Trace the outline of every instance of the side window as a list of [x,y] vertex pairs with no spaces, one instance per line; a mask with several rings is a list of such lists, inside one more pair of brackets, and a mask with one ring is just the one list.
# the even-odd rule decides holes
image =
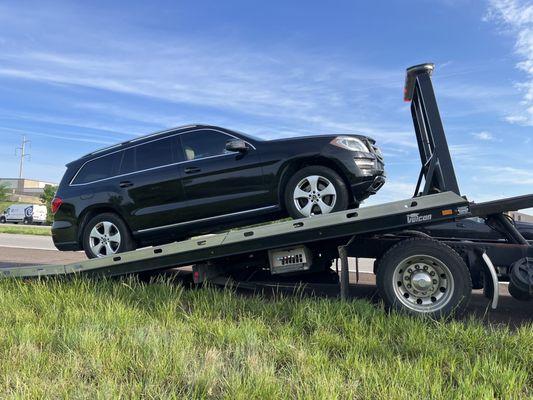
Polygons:
[[185,160],[191,160],[213,156],[229,153],[225,150],[226,142],[232,139],[232,137],[222,133],[210,130],[203,130],[182,134],[180,137]]
[[107,178],[113,176],[118,168],[118,164],[122,155],[121,151],[97,158],[86,163],[78,172],[73,181],[73,184],[81,184],[88,183]]
[[173,137],[169,137],[169,138],[158,140],[134,147],[136,155],[135,154],[136,164],[136,170],[143,170],[165,165],[173,163],[173,152],[172,143],[174,139]]
[[135,152],[136,148],[133,147],[125,150],[121,153],[123,153],[120,169],[119,174],[126,174],[134,172],[136,168],[135,163],[136,165],[135,158]]

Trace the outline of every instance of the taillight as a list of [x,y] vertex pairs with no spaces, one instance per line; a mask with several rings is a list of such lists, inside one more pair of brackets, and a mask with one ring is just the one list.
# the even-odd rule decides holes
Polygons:
[[59,197],[55,196],[57,197],[54,197],[51,203],[51,210],[53,214],[55,214],[63,203],[63,200]]

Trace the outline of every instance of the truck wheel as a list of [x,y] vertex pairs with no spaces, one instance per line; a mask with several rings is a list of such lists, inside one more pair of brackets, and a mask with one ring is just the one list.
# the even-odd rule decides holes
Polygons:
[[300,170],[291,177],[286,186],[284,200],[286,208],[290,216],[294,218],[302,218],[322,214],[326,214],[347,209],[349,201],[349,193],[345,183],[337,173],[329,168],[322,166],[309,166]]
[[25,225],[31,224],[30,223],[30,222],[28,218],[24,218],[23,223]]
[[82,242],[84,250],[88,258],[99,258],[136,249],[135,243],[132,238],[129,229],[121,218],[113,213],[104,213],[91,218],[83,230]]
[[431,317],[438,318],[461,314],[469,303],[472,289],[472,285],[470,273],[464,261],[455,250],[440,242],[431,239],[421,238],[410,238],[402,241],[387,251],[378,263],[376,280],[378,289],[386,305],[393,309],[416,315],[427,315]]
[[0,223],[4,224],[5,222],[6,224],[6,220],[5,217],[0,217]]

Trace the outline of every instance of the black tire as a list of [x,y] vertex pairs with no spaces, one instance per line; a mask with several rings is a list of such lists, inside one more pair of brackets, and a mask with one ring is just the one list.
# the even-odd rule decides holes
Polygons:
[[25,225],[29,225],[30,223],[30,222],[28,218],[24,218],[23,223]]
[[[132,237],[129,229],[121,218],[117,214],[111,213],[103,213],[91,218],[85,226],[82,235],[82,242],[83,248],[88,258],[94,258],[101,257],[133,250],[136,250],[136,244]],[[92,231],[99,223],[109,222],[114,225],[114,226],[120,235],[120,242],[114,253],[104,254],[96,254],[91,248],[91,240],[90,235]]]
[[[327,167],[317,165],[305,167],[294,174],[287,183],[284,192],[284,204],[290,216],[295,219],[308,217],[304,214],[296,206],[294,198],[294,193],[299,183],[307,177],[314,176],[319,176],[324,178],[332,184],[336,192],[335,202],[327,205],[333,205],[333,208],[327,213],[345,210],[347,209],[350,201],[348,188],[343,180],[338,173]],[[318,205],[313,207],[318,211],[320,209]],[[329,201],[330,197],[323,197]]]
[[[460,315],[466,308],[470,300],[472,289],[472,285],[470,272],[464,261],[457,252],[445,244],[431,239],[421,238],[410,238],[402,241],[390,248],[378,262],[376,281],[379,292],[387,306],[392,309],[415,315],[424,315],[434,318],[440,318]],[[425,285],[431,285],[426,292],[416,291],[421,288],[415,285],[416,274],[423,278],[416,281]],[[423,280],[427,277],[429,282]]]
[[513,282],[510,282],[508,286],[508,290],[510,295],[515,299],[521,301],[529,301],[533,300],[533,298],[529,293],[525,292],[522,291],[513,284]]
[[6,222],[6,221],[5,217],[1,216],[3,217],[0,217],[0,223],[5,224]]

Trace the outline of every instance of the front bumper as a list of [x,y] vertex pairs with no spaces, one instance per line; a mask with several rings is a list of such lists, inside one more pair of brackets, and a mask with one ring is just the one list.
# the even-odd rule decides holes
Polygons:
[[355,202],[360,202],[374,194],[384,185],[386,178],[383,160],[378,154],[366,152],[358,152],[343,150],[333,146],[329,146],[322,154],[334,160],[343,173]]
[[354,183],[350,185],[352,193],[357,201],[361,201],[376,193],[385,183],[386,179],[385,175],[379,175]]

